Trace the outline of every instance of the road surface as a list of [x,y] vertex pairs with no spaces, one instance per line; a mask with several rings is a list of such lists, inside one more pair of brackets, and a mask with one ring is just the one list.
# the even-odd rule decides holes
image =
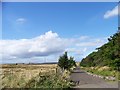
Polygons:
[[77,84],[75,87],[76,88],[118,88],[118,82],[109,82],[102,79],[98,77],[94,77],[90,75],[89,75],[78,67],[74,69],[70,76],[70,79]]

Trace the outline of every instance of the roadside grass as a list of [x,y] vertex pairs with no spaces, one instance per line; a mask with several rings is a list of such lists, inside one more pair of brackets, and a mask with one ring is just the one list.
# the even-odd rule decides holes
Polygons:
[[120,80],[120,72],[117,71],[110,68],[102,69],[100,69],[104,67],[81,67],[82,69],[90,73],[98,75],[105,77],[104,78],[108,76],[108,77],[112,76],[110,77],[115,77],[117,79],[115,80]]
[[118,72],[116,78],[117,76],[119,83],[120,81],[120,72]]
[[67,80],[63,77],[59,75],[56,75],[55,72],[48,71],[50,72],[41,73],[43,74],[40,73],[37,77],[33,78],[27,83],[25,87],[29,88],[33,88],[31,87],[36,88],[70,88],[71,87],[73,83],[72,83],[68,80]]
[[107,76],[111,76],[115,77],[116,75],[115,71],[106,71],[108,70],[99,71],[95,69],[91,69],[93,70],[89,70],[87,71],[98,75]]
[[71,72],[65,71],[64,73],[60,74],[61,73],[56,73],[57,63],[56,65],[52,64],[54,65],[50,64],[52,65],[3,65],[2,68],[2,75],[1,73],[2,81],[1,79],[0,83],[2,83],[2,87],[0,88],[68,88],[72,86],[74,84],[70,82],[68,78],[70,73]]
[[0,80],[0,83],[2,83],[2,88],[21,88],[25,87],[26,83],[30,81],[28,80],[31,80],[31,78],[36,77],[40,72],[44,72],[52,70],[53,71],[55,71],[56,67],[56,65],[54,64],[48,65],[44,64],[46,65],[28,65],[24,64],[18,65],[13,64],[9,65],[5,64],[7,65],[2,65],[2,71],[1,76],[0,74],[2,80]]

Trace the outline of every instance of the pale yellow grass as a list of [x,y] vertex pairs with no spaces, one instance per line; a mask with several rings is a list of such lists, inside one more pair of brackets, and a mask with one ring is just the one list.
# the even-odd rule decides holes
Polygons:
[[111,68],[107,66],[102,66],[104,67],[89,67],[89,69],[94,70],[102,71],[105,70],[109,70]]
[[48,72],[52,70],[55,71],[57,66],[57,64],[47,64],[35,65],[31,65],[21,64],[19,65],[2,65],[2,74],[0,74],[0,75],[2,79],[0,82],[1,84],[2,82],[2,88],[7,87],[15,87],[19,88],[20,87],[24,87],[28,81],[34,77],[36,77],[39,73]]
[[98,71],[109,70],[111,68],[107,66],[102,66],[104,67],[100,67],[98,70]]

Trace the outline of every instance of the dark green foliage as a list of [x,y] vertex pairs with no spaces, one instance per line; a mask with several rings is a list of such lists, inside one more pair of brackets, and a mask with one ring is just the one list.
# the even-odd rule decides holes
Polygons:
[[67,53],[66,51],[65,54],[64,53],[62,57],[61,55],[58,62],[58,66],[63,69],[66,70],[64,69],[69,70],[71,69],[69,68],[73,68],[71,67],[76,66],[76,64],[73,57],[70,57],[70,59],[68,58]]
[[94,52],[93,52],[90,54],[85,58],[81,61],[80,65],[83,66],[89,67],[94,66],[109,66],[113,68],[118,70],[120,66],[120,32],[118,31],[117,33],[112,36],[111,35],[109,39],[108,37],[108,43],[107,43],[100,47],[96,49],[98,51]]
[[111,68],[112,66],[115,70],[119,70],[120,72],[120,59],[116,58],[118,59],[113,60],[110,65],[111,65]]
[[66,69],[69,69],[73,67],[74,66],[76,66],[76,62],[75,62],[73,57],[69,57],[71,58],[68,60],[68,68]]
[[65,53],[62,57],[61,55],[58,62],[58,66],[59,66],[63,69],[67,69],[68,67],[68,59],[67,52],[65,52]]

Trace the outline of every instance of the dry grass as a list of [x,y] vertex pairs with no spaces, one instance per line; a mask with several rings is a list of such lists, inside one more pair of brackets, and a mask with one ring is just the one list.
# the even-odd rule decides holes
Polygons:
[[86,70],[88,72],[98,75],[105,77],[112,77],[116,79],[113,79],[117,81],[119,78],[119,74],[120,74],[117,70],[113,70],[113,69],[107,66],[102,66],[104,67],[81,67],[81,69]]
[[110,70],[110,67],[106,66],[104,66],[100,68],[99,67],[98,71],[109,70]]
[[15,65],[10,65],[4,64],[6,65],[2,65],[2,74],[1,72],[0,76],[2,79],[1,81],[0,79],[0,83],[2,83],[2,88],[7,87],[14,88],[12,87],[17,88],[24,87],[27,82],[34,77],[35,77],[40,73],[51,71],[55,71],[57,66],[57,64],[49,64],[33,65],[21,64],[17,65],[13,64]]

